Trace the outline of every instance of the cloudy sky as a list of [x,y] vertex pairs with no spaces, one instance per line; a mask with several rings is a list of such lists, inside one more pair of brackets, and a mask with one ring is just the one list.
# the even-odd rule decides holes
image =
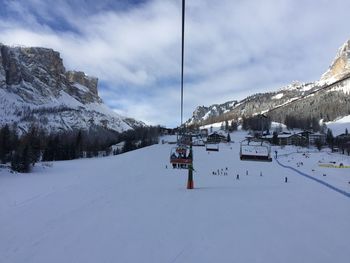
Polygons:
[[[0,42],[9,45],[39,46],[53,48],[61,53],[66,69],[79,70],[99,78],[99,93],[105,103],[119,113],[142,120],[150,124],[159,124],[175,127],[180,121],[181,11],[181,0],[0,0]],[[279,89],[295,80],[306,82],[317,80],[326,71],[340,46],[350,38],[349,21],[350,0],[186,0],[185,82],[184,101],[184,111],[185,119],[190,118],[196,106],[213,104],[246,97],[255,93]]]

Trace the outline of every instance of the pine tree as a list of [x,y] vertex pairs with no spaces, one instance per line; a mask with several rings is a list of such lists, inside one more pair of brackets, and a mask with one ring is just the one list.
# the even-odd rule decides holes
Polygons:
[[30,172],[31,165],[30,167],[31,161],[29,155],[29,147],[27,144],[23,146],[23,149],[20,149],[16,151],[13,158],[12,157],[11,166],[12,170],[19,172],[26,173]]
[[332,149],[333,147],[334,141],[334,137],[331,129],[328,129],[327,132],[326,137],[326,141],[329,146],[331,146]]
[[249,129],[248,124],[247,118],[244,116],[242,118],[242,129],[244,130],[248,130]]
[[74,158],[80,158],[82,157],[83,149],[83,137],[82,132],[80,129],[79,131],[76,138],[75,147],[75,154]]
[[277,131],[274,131],[273,133],[272,142],[274,145],[278,145],[278,135]]
[[24,141],[27,145],[28,157],[30,161],[30,163],[34,166],[36,162],[38,162],[40,158],[41,154],[41,141],[38,129],[36,127],[32,126],[29,131],[27,135],[23,138]]
[[49,137],[45,148],[43,154],[43,161],[51,161],[55,160],[55,153],[54,141],[52,137]]
[[229,129],[229,124],[227,120],[225,122],[225,131],[228,131]]
[[322,148],[322,143],[320,139],[316,139],[315,141],[315,145],[320,152]]
[[0,159],[1,163],[6,163],[9,159],[9,155],[11,151],[11,137],[10,130],[8,125],[5,125],[0,131]]
[[231,129],[232,131],[236,131],[238,127],[237,123],[232,120],[231,123]]

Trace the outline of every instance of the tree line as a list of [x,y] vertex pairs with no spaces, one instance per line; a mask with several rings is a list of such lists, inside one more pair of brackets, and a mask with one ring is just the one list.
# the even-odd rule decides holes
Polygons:
[[348,131],[347,127],[342,135],[335,137],[333,135],[331,130],[329,128],[327,132],[326,139],[327,143],[332,150],[336,147],[339,149],[340,153],[350,155],[350,137]]
[[315,132],[321,131],[321,127],[319,123],[319,120],[315,117],[302,117],[293,115],[289,114],[291,115],[286,115],[285,120],[284,122],[288,129],[296,129],[294,128],[305,130],[311,130]]
[[86,158],[98,156],[102,152],[106,155],[110,155],[112,151],[111,145],[119,143],[123,141],[124,145],[122,149],[112,154],[118,154],[157,143],[159,134],[159,127],[141,127],[121,133],[99,127],[93,127],[88,130],[81,130],[65,131],[49,134],[45,131],[33,125],[24,133],[20,136],[16,126],[5,125],[0,130],[0,162],[3,164],[10,164],[12,170],[19,172],[30,172],[32,167],[39,161],[47,161],[70,160],[80,158]]
[[267,116],[261,115],[258,115],[250,117],[243,116],[242,119],[242,129],[244,130],[263,131],[269,130],[271,127],[271,119]]

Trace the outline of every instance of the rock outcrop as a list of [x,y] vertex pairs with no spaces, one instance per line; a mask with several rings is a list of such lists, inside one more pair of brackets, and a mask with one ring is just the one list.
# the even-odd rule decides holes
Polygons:
[[97,96],[98,96],[97,86],[98,80],[97,78],[87,76],[84,72],[78,71],[67,71],[66,74],[66,76],[69,82],[72,83],[77,83],[87,87],[91,93],[92,93]]
[[60,92],[63,91],[71,95],[80,102],[84,104],[94,102],[102,102],[98,96],[97,87],[98,79],[93,77],[88,77],[84,72],[66,71],[59,53],[51,49],[43,48],[34,48],[10,47],[0,44],[0,73],[4,82],[1,86],[2,88],[6,83],[6,88],[19,95],[25,102],[33,102],[34,97],[32,95],[36,95],[43,100],[37,102],[38,104],[47,102],[52,96],[56,98],[60,96]]
[[[75,94],[74,95],[79,98],[80,96],[83,101],[88,102],[100,101],[100,99],[98,95],[97,85],[98,83],[98,79],[94,77],[88,76],[83,72],[79,71],[67,71],[65,74],[69,83],[70,87],[70,92]],[[82,86],[88,88],[86,89],[82,88]]]
[[350,40],[349,40],[345,43],[344,43],[342,47],[340,47],[335,58],[332,63],[328,70],[322,75],[321,80],[321,81],[325,81],[329,83],[332,82],[336,81],[350,75]]

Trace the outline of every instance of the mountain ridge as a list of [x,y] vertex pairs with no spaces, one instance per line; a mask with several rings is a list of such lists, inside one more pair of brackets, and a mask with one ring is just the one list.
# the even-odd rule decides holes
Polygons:
[[230,105],[231,100],[222,104],[216,104],[209,106],[200,106],[195,109],[192,116],[186,123],[188,125],[207,125],[212,123],[233,120],[239,121],[243,116],[247,117],[268,112],[273,121],[284,122],[285,115],[297,115],[303,117],[313,117],[327,121],[332,121],[336,119],[350,114],[350,99],[347,98],[350,91],[350,40],[339,48],[335,58],[326,72],[321,77],[319,81],[304,83],[296,81],[275,91],[255,94],[249,96],[239,101],[235,101],[235,105]]
[[18,126],[20,130],[26,131],[30,125],[34,124],[46,130],[51,132],[80,129],[86,130],[92,127],[100,127],[120,132],[144,125],[144,123],[130,118],[119,115],[105,105],[102,101],[98,94],[98,78],[86,75],[83,71],[70,71],[65,69],[60,54],[52,49],[37,47],[10,47],[0,43],[0,126],[7,124],[13,124]]

